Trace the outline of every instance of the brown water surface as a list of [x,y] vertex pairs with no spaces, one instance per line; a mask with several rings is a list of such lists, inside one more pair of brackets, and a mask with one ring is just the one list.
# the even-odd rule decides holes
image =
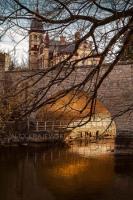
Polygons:
[[71,145],[71,147],[53,147],[55,148],[41,146],[25,147],[12,147],[0,148],[0,200],[108,200],[129,200],[133,199],[133,160],[132,156],[127,156],[117,155],[113,153],[114,144],[113,142],[105,146],[105,143],[89,144],[84,143]]

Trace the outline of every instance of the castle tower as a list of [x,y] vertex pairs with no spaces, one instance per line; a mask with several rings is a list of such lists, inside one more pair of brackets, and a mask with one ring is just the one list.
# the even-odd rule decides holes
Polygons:
[[45,44],[43,52],[44,56],[43,59],[44,57],[44,68],[48,67],[49,63],[49,40],[50,42],[48,33],[47,31],[44,42],[44,46]]
[[48,32],[44,35],[43,40],[39,48],[39,68],[42,69],[46,69],[49,65],[49,40],[50,42],[49,37]]
[[123,61],[127,61],[125,62],[129,61],[133,61],[133,33],[132,33],[129,38],[129,42],[125,45],[125,47],[123,55],[121,57],[122,62]]
[[[133,62],[133,31],[128,37],[128,42],[125,44],[124,49],[124,50],[121,56],[120,61],[125,62],[123,63]],[[124,43],[128,33],[128,32],[129,31],[125,32],[123,36],[121,37],[119,47],[121,49]],[[132,31],[133,24],[131,25],[131,29]]]
[[44,30],[43,31],[43,26],[42,21],[35,16],[34,16],[31,23],[29,34],[29,69],[31,70],[35,70],[39,69],[39,59],[38,61],[39,57],[39,48],[42,41]]

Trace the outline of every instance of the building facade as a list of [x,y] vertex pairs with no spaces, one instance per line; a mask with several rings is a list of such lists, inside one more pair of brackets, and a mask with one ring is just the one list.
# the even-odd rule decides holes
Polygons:
[[7,71],[12,69],[13,67],[13,63],[11,59],[11,56],[7,53],[0,52],[0,70],[3,71]]
[[80,32],[76,32],[73,41],[68,41],[66,37],[62,35],[61,35],[59,40],[51,39],[48,33],[43,29],[43,25],[41,21],[35,17],[34,17],[32,21],[29,33],[29,66],[30,70],[44,69],[50,67],[54,65],[57,65],[62,62],[66,59],[71,55],[72,55],[71,59],[64,64],[68,66],[71,62],[71,66],[76,60],[76,65],[79,66],[85,66],[97,64],[100,58],[96,58],[92,57],[93,53],[92,46],[91,42],[86,41],[82,42],[77,50],[76,49],[76,45],[80,39]]

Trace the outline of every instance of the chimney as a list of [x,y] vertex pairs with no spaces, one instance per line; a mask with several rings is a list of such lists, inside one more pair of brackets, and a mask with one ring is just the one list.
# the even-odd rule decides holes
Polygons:
[[60,37],[60,43],[61,45],[65,45],[66,43],[65,37],[63,35],[61,36]]
[[80,32],[78,30],[75,34],[75,41],[81,40],[80,39]]

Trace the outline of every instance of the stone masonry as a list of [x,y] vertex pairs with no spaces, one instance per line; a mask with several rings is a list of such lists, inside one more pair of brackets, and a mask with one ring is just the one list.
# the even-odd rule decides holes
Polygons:
[[[111,113],[112,119],[114,119],[116,123],[117,131],[126,131],[133,132],[133,112],[130,111],[124,114],[121,112],[127,109],[132,105],[132,110],[133,108],[133,64],[117,64],[101,86],[98,92],[98,98],[104,105],[109,111]],[[72,72],[70,76],[61,83],[59,85],[58,83],[53,85],[50,89],[48,95],[56,93],[61,90],[68,88],[73,85],[82,82],[86,76],[86,75],[91,68],[91,65],[90,67],[78,68],[78,67]],[[6,84],[8,88],[12,86],[18,82],[19,81],[27,76],[32,75],[37,72],[28,70],[26,71],[13,71],[1,72],[0,78],[1,76],[1,82],[3,86],[3,91]],[[58,70],[56,70],[49,73],[45,76],[31,89],[33,94],[33,89],[35,92],[35,88],[41,88],[41,87],[46,85],[55,77],[58,72]],[[39,72],[37,76],[33,76],[30,80],[30,81],[34,81],[37,77],[39,77],[42,71]],[[64,77],[67,72],[66,68],[60,75],[60,77]],[[103,72],[106,70],[107,66],[103,66]],[[86,90],[86,88],[83,89]]]

